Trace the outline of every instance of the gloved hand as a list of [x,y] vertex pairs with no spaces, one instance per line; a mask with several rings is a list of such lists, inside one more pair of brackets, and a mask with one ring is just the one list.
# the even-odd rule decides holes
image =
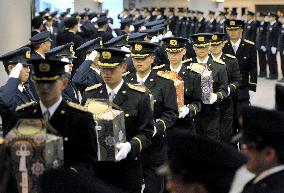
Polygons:
[[87,57],[86,55],[86,60],[89,60],[94,61],[97,55],[97,51],[95,50],[93,50]]
[[147,29],[145,26],[142,26],[140,30],[141,31]]
[[68,73],[69,73],[69,64],[68,64],[64,66],[65,72]]
[[271,50],[272,54],[276,54],[277,50],[277,48],[275,47],[271,47]]
[[164,36],[164,38],[169,37],[173,37],[173,35],[171,31],[168,31]]
[[179,118],[185,118],[185,115],[186,117],[189,113],[189,108],[187,106],[183,106],[180,110],[179,114]]
[[157,134],[157,130],[155,126],[154,125],[154,129],[152,137],[153,137]]
[[229,85],[228,88],[228,96],[229,96],[231,92],[229,91],[231,91]]
[[152,43],[158,43],[160,40],[155,36],[154,35],[150,41]]
[[163,34],[159,34],[157,37],[159,40],[160,42],[163,38]]
[[120,48],[122,49],[121,50],[125,51],[130,52],[130,49],[128,47],[124,46]]
[[217,94],[213,93],[210,93],[211,97],[210,98],[210,104],[212,104],[216,102],[217,100]]
[[256,92],[249,90],[249,93],[250,99],[254,98],[256,94]]
[[266,52],[266,47],[265,46],[261,46],[261,50],[264,52]]
[[20,73],[23,67],[24,66],[20,63],[19,62],[16,66],[15,65],[13,69],[12,69],[10,74],[9,75],[10,78],[19,78]]
[[119,151],[117,155],[115,157],[116,161],[121,161],[121,160],[126,158],[128,154],[131,150],[131,144],[128,142],[124,142],[126,143],[120,143],[116,144],[116,148],[120,150]]
[[133,25],[130,25],[129,30],[131,32],[133,32],[135,29]]

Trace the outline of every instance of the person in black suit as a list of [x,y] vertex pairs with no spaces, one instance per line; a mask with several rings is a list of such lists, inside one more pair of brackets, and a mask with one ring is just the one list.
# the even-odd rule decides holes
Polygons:
[[109,32],[107,32],[109,26],[108,25],[108,21],[107,17],[100,17],[99,19],[98,17],[97,23],[98,29],[94,34],[91,39],[95,39],[99,37],[103,38],[102,39],[103,44],[104,43],[108,41],[113,38],[113,35]]
[[260,24],[259,25],[257,32],[256,39],[256,47],[258,52],[259,60],[259,77],[265,77],[267,76],[266,69],[267,65],[266,52],[267,51],[265,46],[266,44],[266,36],[268,28],[268,22],[265,21],[266,14],[264,13],[260,13],[258,20]]
[[125,81],[134,84],[140,84],[146,86],[149,90],[154,99],[154,107],[153,111],[154,115],[154,125],[156,133],[152,136],[152,144],[142,153],[143,174],[145,186],[144,193],[150,193],[163,192],[164,187],[163,178],[157,174],[155,170],[159,168],[163,164],[164,164],[167,158],[166,137],[166,131],[172,128],[178,116],[178,110],[176,93],[173,81],[169,80],[158,75],[152,71],[151,66],[154,60],[156,49],[158,45],[142,41],[133,41],[129,43],[132,48],[131,56],[137,72],[130,74],[125,77]]
[[167,19],[168,17],[168,22],[167,22],[169,27],[169,31],[171,31],[173,33],[177,32],[176,31],[176,23],[178,18],[177,17],[176,15],[175,17],[175,9],[173,8],[169,8],[168,11],[168,15]]
[[235,98],[236,93],[238,90],[240,85],[241,77],[239,68],[238,61],[235,56],[228,54],[221,53],[225,43],[224,44],[226,33],[214,33],[211,40],[211,45],[210,49],[212,60],[219,60],[224,62],[225,64],[228,77],[228,97],[223,101],[220,104],[220,141],[224,142],[229,144],[233,135],[233,122],[234,118],[238,118],[235,113],[235,107],[233,98]]
[[32,36],[33,36],[39,33],[43,30],[43,20],[41,16],[37,16],[33,18],[31,23],[33,28],[31,35]]
[[99,38],[94,39],[87,42],[80,46],[76,51],[76,55],[80,55],[86,58],[85,59],[84,61],[79,67],[72,78],[72,81],[75,85],[81,92],[82,93],[84,92],[86,88],[99,83],[103,83],[103,81],[100,75],[100,70],[98,64],[98,60],[100,55],[95,49],[103,46],[102,40],[99,36]]
[[284,82],[284,17],[283,15],[280,19],[279,17],[279,21],[280,21],[282,25],[281,28],[281,32],[280,32],[281,34],[279,35],[278,46],[279,54],[280,52],[281,66],[282,76],[283,76],[281,80],[278,82]]
[[284,116],[283,112],[272,110],[268,110],[256,107],[248,107],[242,110],[240,121],[241,123],[241,136],[234,138],[240,141],[242,151],[247,155],[248,159],[246,166],[248,170],[256,175],[252,180],[247,183],[243,189],[242,193],[249,193],[272,192],[279,193],[284,191],[284,144],[283,140],[284,134],[283,130],[284,122]]
[[[132,84],[126,84],[122,78],[122,74],[126,71],[126,66],[123,62],[125,55],[129,53],[116,48],[98,48],[97,50],[100,54],[99,63],[98,63],[101,69],[102,77],[105,83],[103,84],[97,84],[86,90],[83,97],[82,104],[86,103],[87,99],[107,99],[121,108],[124,112],[125,118],[126,142],[117,144],[116,145],[118,152],[115,158],[117,162],[106,161],[97,162],[94,168],[97,177],[111,184],[120,188],[125,192],[137,193],[141,193],[142,183],[143,178],[142,167],[141,153],[147,149],[151,143],[151,138],[154,132],[152,111],[150,105],[150,100],[148,95],[145,90]],[[110,173],[105,171],[112,171],[110,176]]]
[[215,12],[210,10],[208,14],[208,21],[206,23],[206,28],[205,32],[207,33],[211,33],[216,32],[216,27],[217,23],[215,17]]
[[33,50],[33,52],[31,56],[31,59],[41,59],[45,58],[45,53],[49,51],[51,47],[51,41],[52,41],[50,37],[50,32],[46,31],[44,31],[37,34],[30,38],[30,40]]
[[269,22],[268,29],[266,39],[266,46],[267,62],[269,66],[269,78],[270,80],[274,80],[278,79],[278,72],[276,56],[277,52],[277,46],[280,33],[280,27],[278,21],[276,20],[276,16],[277,17],[275,13],[270,13],[269,16],[270,24]]
[[155,20],[159,20],[166,19],[166,17],[164,15],[164,8],[156,8],[155,11],[155,16],[156,16]]
[[55,19],[51,16],[46,16],[45,18],[46,22],[44,26],[43,31],[49,31],[50,33],[50,37],[52,41],[51,44],[51,48],[53,48],[57,46],[56,39],[58,34],[58,30],[57,28],[53,26],[53,19]]
[[204,33],[206,29],[206,22],[204,16],[203,17],[204,12],[200,11],[197,11],[197,17],[196,15],[197,20],[195,24],[195,30],[194,32],[195,34],[200,33]]
[[247,16],[247,22],[245,23],[244,32],[243,38],[249,40],[253,42],[256,42],[257,31],[258,25],[254,17],[255,15],[255,13],[250,11],[248,11]]

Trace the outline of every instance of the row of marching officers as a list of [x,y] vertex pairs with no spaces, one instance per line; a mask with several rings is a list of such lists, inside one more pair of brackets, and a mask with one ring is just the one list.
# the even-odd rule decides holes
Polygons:
[[[115,38],[103,45],[101,38],[88,41],[76,49],[76,52],[86,58],[71,78],[69,74],[72,70],[72,61],[75,57],[72,43],[53,48],[40,57],[29,60],[29,48],[22,48],[4,55],[1,58],[10,77],[6,85],[1,87],[0,94],[1,116],[5,114],[4,136],[8,133],[20,118],[42,118],[49,122],[64,139],[64,169],[47,171],[40,178],[42,192],[133,192],[137,193],[142,191],[151,193],[163,192],[166,180],[155,172],[168,160],[167,143],[167,132],[171,130],[184,132],[191,135],[201,135],[219,143],[229,143],[233,133],[238,131],[238,122],[232,123],[242,107],[249,106],[249,91],[256,91],[256,50],[253,43],[241,38],[242,30],[245,24],[240,20],[226,20],[226,27],[229,39],[222,33],[202,33],[191,35],[191,44],[188,39],[177,37],[167,37],[162,39],[161,45],[146,40],[147,33],[137,33],[128,38],[124,35]],[[97,150],[95,124],[91,115],[84,106],[88,99],[107,99],[122,109],[125,116],[126,142],[117,144],[116,162],[103,162],[97,161]],[[24,92],[26,83],[35,88],[30,92],[31,96],[35,95],[39,97],[22,102],[15,110],[15,105],[18,95]],[[6,173],[3,187],[13,188],[17,183],[7,169],[13,161],[6,155],[6,167],[2,168]],[[42,32],[30,39],[40,45],[49,41],[48,33]],[[168,64],[156,63],[157,51],[169,60]],[[132,59],[134,69],[131,74],[125,61],[127,57]],[[191,47],[196,56],[192,58],[186,58],[187,47]],[[183,81],[183,90],[177,89],[176,80]],[[31,66],[32,65],[32,81],[28,78]],[[17,190],[4,190],[9,193]],[[127,51],[126,46],[130,47],[131,52]],[[22,79],[24,69],[26,78]]]

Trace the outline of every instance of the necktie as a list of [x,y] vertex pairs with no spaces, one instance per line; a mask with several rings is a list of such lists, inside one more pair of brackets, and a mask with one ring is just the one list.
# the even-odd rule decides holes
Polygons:
[[50,114],[49,110],[46,110],[43,114],[44,120],[47,121],[50,119]]
[[237,46],[235,45],[232,46],[235,54],[236,54],[237,50]]
[[115,92],[113,91],[112,90],[109,94],[109,101],[113,102],[113,101],[115,97]]

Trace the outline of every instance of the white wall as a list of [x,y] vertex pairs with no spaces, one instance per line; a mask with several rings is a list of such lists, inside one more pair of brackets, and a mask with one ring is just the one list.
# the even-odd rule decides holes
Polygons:
[[224,5],[224,7],[232,8],[235,7],[242,8],[240,7],[245,7],[249,10],[251,11],[255,11],[255,5],[282,5],[284,4],[284,0],[225,0]]
[[101,9],[98,5],[98,4],[93,1],[95,0],[74,0],[74,11],[77,12],[83,12],[84,10],[84,8],[90,8],[90,11],[93,12],[100,12],[101,10]]
[[[0,20],[0,55],[20,47],[30,42],[29,41],[31,31],[31,0],[0,0],[0,11],[1,15]],[[0,85],[3,85],[7,78],[6,72],[5,71],[1,62],[0,69]]]

